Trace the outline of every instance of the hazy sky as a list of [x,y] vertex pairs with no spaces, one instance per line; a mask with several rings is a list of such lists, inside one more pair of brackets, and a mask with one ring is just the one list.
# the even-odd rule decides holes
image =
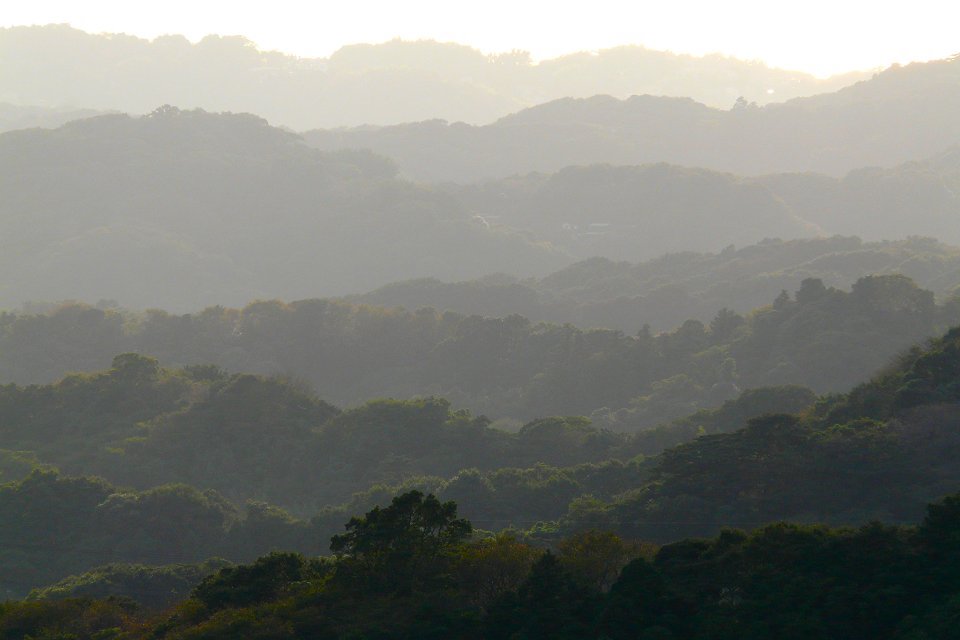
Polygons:
[[942,58],[960,51],[960,0],[867,1],[825,0],[626,0],[554,1],[494,0],[313,0],[165,0],[150,3],[133,0],[0,0],[0,26],[64,22],[91,32],[122,32],[150,38],[167,33],[181,33],[194,41],[209,33],[247,36],[266,49],[276,49],[304,56],[326,56],[342,45],[359,42],[380,42],[400,36],[405,39],[428,38],[469,44],[489,53],[524,48],[540,59],[574,51],[598,49],[623,44],[641,44],[651,48],[698,54],[719,52],[743,58],[765,60],[769,65],[804,70],[820,75],[885,66],[893,62]]

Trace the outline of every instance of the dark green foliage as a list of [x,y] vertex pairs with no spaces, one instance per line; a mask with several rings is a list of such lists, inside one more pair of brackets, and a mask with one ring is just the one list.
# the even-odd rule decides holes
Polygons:
[[575,640],[590,636],[599,598],[579,584],[561,565],[556,556],[547,551],[533,566],[528,577],[515,593],[508,594],[493,605],[488,615],[485,637],[492,639],[527,638],[531,640]]
[[411,489],[435,493],[440,499],[456,501],[465,516],[484,530],[495,531],[511,527],[524,529],[540,521],[555,521],[566,513],[572,501],[584,496],[587,503],[609,498],[644,483],[651,462],[637,459],[626,463],[615,460],[564,467],[556,467],[540,464],[527,468],[502,468],[483,472],[475,468],[465,469],[447,479],[433,476],[416,476],[396,484],[377,484],[362,492],[354,494],[350,501],[335,507],[326,507],[310,523],[319,530],[334,532],[340,530],[340,522],[351,513],[369,509]]
[[939,596],[922,585],[928,560],[917,557],[910,531],[872,524],[855,531],[776,524],[746,535],[740,532],[727,532],[714,540],[698,543],[682,543],[663,547],[655,562],[669,576],[676,595],[700,609],[691,621],[701,634],[719,637],[828,637],[875,638],[890,637],[897,625],[909,612]]
[[[0,445],[16,452],[31,448],[38,453],[7,454],[4,459],[19,460],[20,474],[49,463],[71,473],[97,474],[113,482],[144,488],[169,483],[186,483],[204,490],[212,489],[240,504],[247,500],[279,504],[303,514],[350,499],[354,493],[382,483],[394,485],[421,474],[450,477],[467,468],[527,467],[541,463],[559,466],[600,461],[621,455],[632,456],[625,437],[593,428],[584,418],[553,418],[534,421],[514,435],[491,428],[487,419],[451,409],[449,402],[435,398],[374,401],[343,413],[287,380],[247,375],[230,376],[209,367],[190,367],[180,370],[157,369],[156,361],[131,354],[117,359],[118,366],[106,373],[71,376],[53,386],[0,387]],[[292,530],[280,515],[267,508],[251,507],[247,519],[261,529]],[[299,549],[301,542],[284,537]]]
[[12,481],[19,481],[31,473],[34,469],[42,469],[47,466],[40,462],[35,453],[23,451],[13,451],[0,449],[0,484]]
[[53,472],[36,471],[19,483],[0,485],[0,597],[24,596],[28,590],[63,581],[37,593],[38,597],[125,595],[151,606],[157,606],[175,593],[182,593],[185,580],[190,588],[213,565],[149,568],[100,565],[123,563],[162,565],[174,563],[199,563],[210,557],[223,557],[233,561],[246,561],[277,548],[294,549],[309,553],[321,552],[327,529],[313,528],[276,507],[251,503],[243,513],[214,491],[201,492],[184,485],[167,485],[140,492],[123,490],[97,479],[62,477]]
[[[610,591],[598,625],[602,634],[614,640],[626,640],[641,637],[657,637],[651,629],[661,629],[663,638],[673,637],[668,628],[682,627],[684,610],[681,603],[668,592],[666,581],[658,568],[646,559],[637,558],[625,566],[618,579]],[[665,626],[659,626],[661,619]]]
[[145,608],[153,610],[164,609],[175,603],[186,599],[201,580],[228,565],[227,561],[220,559],[211,559],[198,564],[186,564],[154,566],[123,564],[113,564],[95,568],[82,574],[65,578],[47,587],[31,591],[28,600],[42,600],[74,598],[87,598],[102,599],[114,596],[129,598]]
[[[811,407],[817,396],[809,389],[801,386],[781,386],[749,389],[715,409],[702,410],[664,425],[638,432],[630,438],[627,452],[652,455],[701,436],[738,430],[752,418],[766,414],[789,413],[799,413]],[[632,418],[630,412],[617,413],[610,420],[628,420]]]
[[134,602],[121,598],[111,598],[96,600],[85,598],[72,598],[64,600],[21,602],[0,602],[0,640],[110,640],[121,637],[125,630],[139,627],[139,616]]
[[902,409],[927,404],[960,401],[960,327],[956,327],[938,344],[939,348],[933,349],[919,357],[905,373],[893,401],[895,408]]
[[[721,525],[752,527],[772,520],[785,519],[853,524],[875,519],[910,523],[920,518],[926,503],[953,491],[960,481],[956,460],[960,453],[958,397],[953,395],[960,373],[956,367],[960,333],[955,329],[924,347],[909,351],[877,377],[843,396],[823,397],[813,409],[801,415],[774,415],[752,419],[744,430],[704,437],[668,450],[650,467],[650,482],[580,515],[571,511],[570,526],[577,527],[600,511],[615,522],[620,530],[631,535],[662,540],[715,533]],[[930,514],[948,513],[949,501]]]
[[[549,551],[540,554],[509,537],[467,543],[459,534],[436,544],[415,544],[418,510],[431,500],[414,491],[397,497],[391,505],[350,521],[356,534],[343,548],[354,553],[335,560],[311,560],[295,554],[271,554],[250,565],[227,568],[203,580],[189,599],[159,617],[147,619],[119,601],[72,601],[0,604],[0,638],[37,637],[37,630],[76,633],[76,637],[171,638],[413,638],[632,640],[636,639],[847,638],[854,640],[928,640],[955,637],[960,566],[944,562],[944,553],[955,553],[960,519],[956,518],[958,495],[932,505],[921,527],[894,527],[871,523],[856,529],[775,523],[747,532],[728,528],[713,538],[681,540],[627,563],[606,593],[588,587],[565,567],[588,565],[596,550],[565,543],[562,559]],[[415,548],[420,572],[453,562],[458,567],[443,580],[408,580],[410,566],[396,552]],[[384,564],[368,563],[365,586],[343,577],[346,572],[356,579],[363,553],[386,552]],[[455,523],[454,505],[432,505],[447,514],[437,522]],[[485,592],[496,594],[492,601],[475,598]]]
[[[126,391],[122,405],[137,414],[159,390],[172,389],[192,402],[133,431],[107,459],[96,455],[99,438],[90,418],[91,449],[70,450],[70,460],[112,461],[104,470],[143,483],[183,479],[240,488],[238,498],[269,492],[308,513],[325,504],[331,505],[307,523],[266,502],[252,502],[242,511],[216,493],[174,484],[139,492],[121,491],[101,481],[62,478],[42,471],[0,490],[0,532],[4,541],[4,588],[16,594],[108,562],[196,562],[213,555],[241,561],[273,549],[318,550],[348,513],[370,508],[393,495],[415,489],[460,502],[464,514],[486,530],[513,526],[528,529],[534,538],[554,539],[563,532],[608,527],[634,537],[667,540],[714,533],[722,524],[749,528],[780,518],[857,524],[875,518],[905,523],[919,518],[924,504],[960,483],[954,459],[960,454],[955,406],[936,396],[934,402],[900,409],[891,402],[906,380],[921,379],[933,389],[952,388],[953,369],[925,365],[956,348],[956,331],[911,352],[880,376],[845,396],[827,397],[801,415],[756,415],[772,410],[801,408],[811,400],[808,391],[791,387],[750,392],[717,410],[700,413],[651,433],[628,438],[596,430],[581,419],[550,418],[532,422],[513,435],[490,428],[486,420],[450,410],[449,403],[436,399],[373,402],[342,414],[282,381],[220,374],[214,370],[169,372],[138,356],[120,357],[112,373],[75,377],[57,387],[7,388],[9,416],[28,409],[13,401],[21,394],[47,416],[51,429],[60,422],[56,407],[80,407],[85,385],[99,394]],[[242,436],[251,438],[225,458],[245,461],[228,467],[213,456],[203,462],[195,453],[228,446]],[[705,433],[700,439],[668,449],[660,458],[625,460]],[[127,424],[119,412],[107,426]]]
[[124,450],[123,459],[114,463],[114,469],[104,470],[110,477],[142,486],[158,482],[183,481],[206,488],[212,488],[237,501],[252,497],[277,501],[282,496],[286,504],[298,504],[304,499],[290,475],[293,471],[302,473],[315,462],[307,445],[315,438],[314,429],[339,413],[337,409],[284,380],[246,375],[239,375],[216,381],[208,387],[206,395],[181,411],[158,415],[132,438],[116,444]]
[[92,374],[71,374],[54,385],[21,387],[11,385],[0,387],[0,442],[10,448],[34,450],[44,462],[52,462],[67,472],[92,471],[97,463],[108,457],[107,445],[119,439],[132,435],[136,424],[181,407],[193,386],[187,377],[168,374],[159,370],[156,360],[134,354],[123,354],[114,358],[113,365],[108,371]]
[[257,559],[252,565],[225,568],[214,574],[206,577],[198,584],[192,593],[192,597],[204,605],[208,610],[213,611],[229,607],[243,607],[278,599],[292,583],[301,583],[308,580],[321,580],[329,570],[320,562],[307,560],[299,554],[276,552]]
[[454,502],[441,503],[435,496],[413,491],[394,498],[389,506],[384,508],[376,507],[364,516],[352,518],[346,525],[346,533],[336,535],[331,539],[330,551],[345,558],[339,562],[335,579],[353,589],[408,593],[412,590],[439,587],[445,578],[449,554],[470,535],[472,528],[468,520],[458,519]]
[[[486,529],[516,526],[528,529],[531,539],[554,540],[564,532],[607,527],[629,536],[667,541],[686,536],[712,534],[725,524],[750,528],[778,519],[858,524],[873,518],[905,523],[919,519],[925,503],[960,484],[955,463],[959,451],[956,404],[939,391],[903,408],[892,401],[909,380],[922,380],[929,390],[951,389],[957,373],[948,365],[960,334],[954,331],[910,352],[876,378],[844,396],[827,397],[799,415],[756,415],[809,402],[809,393],[793,387],[749,392],[737,401],[665,427],[659,437],[683,439],[710,433],[652,458],[627,460],[656,441],[605,433],[576,418],[546,418],[529,423],[513,434],[491,429],[487,420],[454,410],[443,400],[378,401],[341,413],[288,382],[253,376],[229,376],[211,367],[170,371],[139,355],[121,355],[107,373],[73,376],[52,387],[3,388],[8,437],[36,443],[45,454],[135,479],[146,487],[158,481],[199,479],[200,490],[176,483],[139,491],[121,490],[101,480],[66,478],[42,470],[0,489],[0,528],[4,589],[13,595],[110,562],[186,563],[217,555],[236,561],[283,548],[314,553],[348,513],[372,507],[397,493],[417,489],[462,502],[464,514]],[[241,487],[238,498],[272,490],[309,512],[324,504],[345,503],[354,491],[369,488],[345,506],[327,509],[307,523],[265,502],[250,502],[244,512],[202,483]],[[447,570],[428,570],[425,578],[398,560],[403,584],[446,580]],[[63,449],[55,436],[75,416],[82,436]],[[39,442],[22,416],[40,417],[35,424],[55,435]],[[196,451],[229,451],[202,461]],[[96,421],[97,410],[108,410],[108,420]],[[828,289],[806,305],[830,298]],[[103,406],[94,403],[102,396],[114,399]],[[359,572],[365,581],[378,571]]]
[[22,594],[32,588],[111,562],[147,562],[154,564],[197,562],[229,550],[228,532],[238,519],[234,507],[213,492],[203,493],[182,485],[166,485],[140,493],[119,490],[101,480],[61,477],[52,472],[35,471],[22,482],[0,486],[0,593]]

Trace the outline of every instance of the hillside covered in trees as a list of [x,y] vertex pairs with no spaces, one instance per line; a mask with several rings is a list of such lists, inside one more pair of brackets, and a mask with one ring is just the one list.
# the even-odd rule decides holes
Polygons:
[[825,286],[819,279],[805,279],[793,295],[783,291],[766,305],[743,315],[721,307],[707,323],[692,318],[670,331],[656,334],[641,326],[630,332],[536,323],[516,314],[501,318],[463,315],[426,308],[414,312],[325,300],[255,302],[239,310],[213,306],[198,314],[177,315],[155,310],[140,314],[78,305],[55,306],[49,312],[0,315],[0,381],[27,383],[52,382],[68,372],[105,369],[119,352],[140,352],[173,366],[214,364],[231,371],[285,375],[303,382],[323,398],[343,407],[380,397],[444,396],[457,406],[494,419],[509,418],[524,422],[548,415],[587,415],[616,430],[632,431],[722,403],[743,389],[796,383],[820,392],[845,391],[907,347],[960,321],[960,305],[955,297],[938,304],[932,294],[901,275],[859,278],[848,292]]
[[[925,502],[950,492],[960,479],[956,465],[960,364],[960,329],[955,328],[925,348],[914,348],[869,381],[846,394],[822,398],[813,408],[796,416],[772,415],[750,421],[745,429],[733,433],[708,436],[666,452],[651,473],[651,482],[643,489],[619,498],[607,513],[624,526],[618,528],[633,535],[663,539],[707,533],[718,525],[741,526],[781,519],[845,523],[870,520],[909,521],[921,517]],[[587,517],[580,526],[595,526],[597,519]],[[608,507],[593,505],[603,512]]]
[[354,493],[379,483],[395,483],[414,476],[451,476],[463,469],[493,470],[500,467],[565,466],[650,454],[698,435],[733,430],[751,416],[805,409],[815,400],[813,392],[795,385],[751,390],[713,410],[703,410],[688,418],[634,435],[611,433],[580,417],[536,418],[512,433],[492,427],[488,418],[453,409],[445,399],[375,400],[343,412],[285,380],[240,374],[229,376],[210,366],[162,371],[153,360],[131,354],[118,355],[111,370],[90,374],[74,374],[51,386],[4,387],[0,403],[0,471],[4,480],[19,480],[35,469],[58,468],[70,474],[101,476],[114,482],[146,488],[179,481],[219,492],[236,501],[266,499],[302,513],[349,499]]
[[960,147],[955,146],[926,158],[887,168],[857,168],[839,179],[816,173],[769,174],[752,178],[663,164],[636,166],[570,166],[550,175],[532,174],[460,186],[446,185],[442,190],[454,194],[465,210],[493,227],[503,226],[528,230],[577,256],[633,260],[659,257],[662,253],[696,250],[716,251],[733,243],[740,246],[771,238],[792,239],[840,234],[859,236],[868,241],[896,240],[914,236],[927,236],[960,245]]
[[[749,533],[728,529],[714,538],[680,541],[657,548],[631,544],[612,534],[589,532],[561,540],[554,551],[544,551],[508,535],[477,537],[469,521],[458,517],[456,504],[412,491],[347,522],[346,531],[330,539],[335,557],[317,559],[290,553],[272,553],[248,565],[222,568],[199,581],[182,604],[158,614],[118,595],[103,578],[130,576],[112,567],[62,583],[61,592],[41,590],[29,601],[0,604],[0,637],[16,638],[55,633],[77,638],[234,638],[238,637],[309,638],[380,637],[403,638],[644,638],[840,637],[870,639],[947,638],[956,619],[958,498],[955,494],[929,506],[920,526],[885,526],[876,522],[854,530],[775,523]],[[140,569],[129,593],[153,584],[178,585],[184,567]],[[89,595],[68,591],[71,584],[89,584]],[[156,605],[156,596],[147,591],[147,602]]]
[[[56,386],[4,389],[0,435],[5,449],[35,452],[34,459],[80,473],[95,473],[146,487],[138,491],[118,488],[102,480],[64,477],[39,467],[0,490],[5,589],[15,595],[101,564],[121,562],[184,563],[220,555],[239,562],[276,547],[319,553],[318,541],[334,533],[344,517],[414,487],[456,500],[479,527],[496,530],[515,525],[535,542],[600,527],[630,538],[667,542],[691,535],[714,535],[723,525],[751,528],[779,519],[855,524],[875,519],[901,523],[919,520],[925,504],[946,494],[960,479],[954,466],[960,330],[954,329],[943,337],[909,351],[868,382],[843,395],[827,395],[809,408],[811,397],[792,389],[768,390],[635,436],[617,436],[577,418],[537,419],[513,435],[491,428],[486,420],[451,410],[444,401],[376,402],[343,413],[281,381],[239,375],[226,378],[205,367],[163,373],[149,358],[120,356],[111,372],[67,378]],[[307,522],[263,501],[264,497],[316,515]],[[23,475],[26,455],[8,455]]]
[[786,241],[771,239],[740,248],[731,246],[718,253],[679,252],[636,263],[597,257],[581,261],[544,277],[522,279],[499,273],[470,281],[444,282],[433,278],[392,283],[365,294],[347,297],[351,301],[381,306],[401,306],[411,310],[427,307],[473,315],[492,316],[522,315],[533,320],[589,327],[606,327],[630,333],[647,323],[654,331],[669,331],[691,318],[707,323],[721,307],[744,314],[771,301],[783,290],[794,290],[797,283],[812,277],[829,286],[847,289],[863,276],[904,274],[944,303],[960,293],[960,249],[924,237],[890,242],[864,242],[857,237],[833,237]]

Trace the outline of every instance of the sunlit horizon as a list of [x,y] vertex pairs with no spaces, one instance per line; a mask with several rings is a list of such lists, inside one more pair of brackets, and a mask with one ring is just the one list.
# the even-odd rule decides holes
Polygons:
[[275,50],[302,57],[326,57],[344,45],[402,40],[433,40],[463,44],[488,54],[516,50],[528,51],[537,62],[572,53],[632,45],[696,56],[719,54],[824,77],[848,72],[885,68],[891,64],[945,58],[960,50],[960,42],[953,33],[960,8],[929,0],[920,0],[911,4],[813,1],[799,5],[741,0],[721,5],[703,1],[676,2],[667,6],[645,2],[628,3],[598,0],[588,6],[493,0],[471,9],[463,3],[418,0],[400,5],[369,0],[338,7],[307,7],[289,0],[277,0],[270,4],[168,1],[161,10],[147,15],[133,3],[107,0],[78,3],[65,0],[42,0],[5,8],[0,27],[65,23],[90,33],[122,33],[148,39],[170,34],[183,35],[194,43],[209,35],[241,35],[263,50]]

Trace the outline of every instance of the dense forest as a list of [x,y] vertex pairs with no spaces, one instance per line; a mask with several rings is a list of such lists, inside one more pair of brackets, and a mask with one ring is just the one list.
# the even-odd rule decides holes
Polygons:
[[861,277],[848,292],[827,287],[818,279],[804,279],[794,294],[781,292],[769,304],[742,315],[722,307],[707,324],[692,318],[671,331],[655,334],[642,325],[631,333],[532,322],[518,314],[500,318],[442,312],[427,307],[414,312],[327,300],[255,302],[242,309],[212,307],[198,314],[175,315],[156,310],[138,314],[74,304],[53,307],[48,313],[0,314],[0,381],[25,383],[52,382],[70,371],[89,371],[108,367],[116,354],[133,351],[158,358],[163,365],[217,365],[227,370],[287,376],[304,383],[333,404],[350,405],[381,397],[444,396],[457,406],[491,418],[527,420],[555,414],[589,415],[605,427],[628,432],[720,404],[745,388],[796,383],[821,392],[846,391],[908,346],[960,322],[960,297],[937,304],[933,295],[901,275]]
[[745,315],[809,278],[821,280],[825,285],[847,290],[864,275],[905,275],[946,303],[960,293],[960,249],[925,238],[867,243],[855,237],[838,236],[787,241],[771,239],[740,248],[731,245],[717,253],[680,252],[637,263],[593,257],[540,278],[519,278],[500,273],[469,281],[445,282],[432,278],[395,282],[364,294],[347,297],[351,302],[414,309],[429,307],[472,315],[493,316],[522,315],[534,321],[610,328],[632,333],[647,323],[656,332],[672,330],[691,318],[707,324],[722,307]]
[[[487,418],[451,408],[449,402],[438,398],[411,400],[376,400],[343,412],[284,380],[240,374],[229,376],[213,367],[189,367],[184,370],[160,370],[154,360],[131,354],[116,357],[113,368],[103,373],[70,376],[53,386],[5,387],[0,402],[0,442],[4,455],[0,462],[4,480],[17,480],[33,470],[54,466],[72,474],[95,474],[114,481],[146,488],[170,482],[185,482],[205,489],[213,488],[235,500],[266,499],[301,512],[344,500],[375,483],[394,483],[417,475],[452,476],[464,469],[492,470],[501,467],[556,466],[600,462],[612,457],[628,460],[701,435],[737,429],[748,418],[772,412],[798,411],[812,405],[815,394],[799,386],[769,387],[748,391],[718,407],[634,434],[618,434],[593,425],[583,417],[536,418],[513,433],[496,428]],[[108,399],[124,399],[115,407]]]
[[[948,638],[956,631],[958,562],[956,540],[960,525],[960,497],[953,495],[929,506],[920,526],[886,526],[875,522],[853,530],[773,523],[749,533],[729,528],[713,538],[681,541],[659,547],[632,544],[613,534],[586,532],[560,540],[555,550],[544,551],[510,535],[477,536],[469,521],[458,517],[456,504],[411,491],[348,522],[344,533],[333,536],[329,547],[336,556],[317,559],[291,553],[273,553],[246,565],[224,567],[213,573],[214,565],[122,569],[107,567],[32,594],[32,601],[0,604],[0,637],[145,638],[343,638],[347,637],[418,638],[701,638],[834,637],[871,639]],[[209,572],[177,607],[154,613],[164,602],[160,589],[178,588],[191,570]],[[126,594],[146,595],[140,606]]]
[[936,640],[959,637],[960,595],[960,55],[823,79],[717,54],[701,56],[623,45],[536,61],[524,50],[496,53],[434,39],[346,45],[322,59],[263,50],[246,37],[96,34],[54,24],[0,29],[0,640],[385,639],[582,640],[791,639]]
[[146,113],[166,102],[186,108],[257,113],[275,124],[300,129],[371,124],[384,125],[438,118],[484,124],[521,109],[567,96],[586,97],[602,93],[624,98],[636,94],[687,96],[714,107],[729,108],[741,96],[750,101],[763,103],[836,90],[868,75],[855,72],[827,79],[721,55],[693,56],[653,50],[640,46],[620,46],[598,51],[574,53],[534,63],[529,53],[517,50],[487,55],[469,46],[426,40],[347,45],[325,58],[304,58],[262,49],[245,37],[211,35],[193,44],[181,35],[168,35],[149,40],[122,34],[91,34],[62,24],[0,29],[0,58],[18,62],[0,67],[0,101],[31,105],[54,105]]
[[[377,401],[343,413],[282,381],[242,375],[226,377],[210,366],[165,373],[150,359],[130,354],[117,358],[111,371],[92,376],[77,375],[51,387],[6,388],[2,416],[6,474],[29,474],[0,488],[0,537],[8,551],[4,558],[5,590],[15,595],[102,564],[122,562],[199,562],[214,555],[241,562],[275,547],[320,553],[319,541],[335,533],[345,516],[409,489],[426,490],[457,501],[480,528],[495,531],[511,526],[535,543],[602,527],[630,539],[667,542],[687,536],[715,534],[723,525],[750,528],[781,519],[854,525],[877,519],[905,523],[919,520],[925,504],[957,486],[957,406],[960,401],[960,329],[904,353],[896,362],[847,394],[813,398],[798,388],[753,392],[723,406],[631,437],[596,429],[580,417],[533,421],[512,435],[439,400]],[[152,489],[125,490],[100,479],[61,476],[43,465],[53,463],[74,473],[95,473]],[[283,500],[290,509],[315,514],[308,520],[299,519],[263,499]]]

